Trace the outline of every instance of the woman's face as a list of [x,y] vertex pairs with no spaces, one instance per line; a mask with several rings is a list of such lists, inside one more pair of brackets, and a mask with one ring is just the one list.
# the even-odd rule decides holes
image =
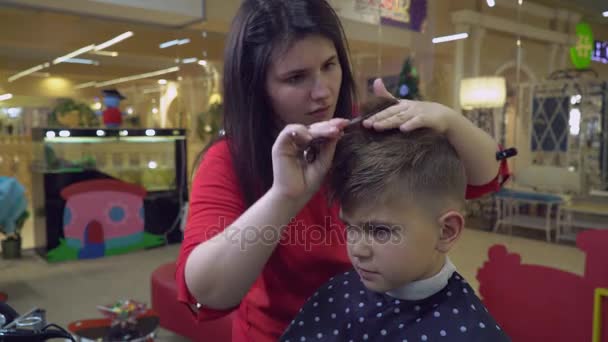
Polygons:
[[321,36],[313,35],[295,41],[287,50],[273,57],[266,79],[266,90],[269,95],[276,120],[281,127],[287,124],[296,123],[307,125],[317,122],[331,119],[334,115],[342,79],[342,71],[335,47],[332,41]]

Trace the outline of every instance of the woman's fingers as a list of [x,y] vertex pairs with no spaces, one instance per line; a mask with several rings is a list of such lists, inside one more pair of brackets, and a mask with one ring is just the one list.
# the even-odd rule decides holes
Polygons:
[[308,127],[308,131],[313,138],[334,138],[340,136],[340,133],[348,123],[348,120],[338,118],[327,121],[315,123]]
[[394,105],[383,110],[373,115],[367,119],[363,123],[364,127],[369,128],[373,127],[375,123],[385,120],[399,114],[402,115],[407,113],[410,108],[409,101],[405,100],[401,100],[398,104]]
[[374,95],[378,97],[393,98],[395,97],[386,89],[386,88],[381,78],[377,78],[374,82],[373,85]]

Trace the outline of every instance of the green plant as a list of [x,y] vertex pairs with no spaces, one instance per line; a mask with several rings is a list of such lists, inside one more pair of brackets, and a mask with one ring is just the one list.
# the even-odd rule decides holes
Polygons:
[[84,127],[93,127],[99,125],[99,118],[91,108],[87,104],[73,100],[74,99],[61,99],[52,111],[50,119],[52,125],[57,126]]

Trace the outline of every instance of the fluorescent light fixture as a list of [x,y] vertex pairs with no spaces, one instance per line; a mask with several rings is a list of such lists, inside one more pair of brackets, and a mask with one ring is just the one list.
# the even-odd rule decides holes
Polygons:
[[167,80],[165,79],[159,79],[158,82],[159,85],[165,85],[167,84]]
[[59,136],[62,137],[69,137],[70,135],[70,131],[66,130],[62,130],[59,132]]
[[468,33],[457,33],[459,34],[455,34],[446,36],[436,37],[432,39],[432,43],[436,44],[450,41],[464,39],[468,38]]
[[147,129],[145,132],[146,136],[155,136],[155,132],[156,133],[154,129]]
[[11,82],[28,75],[39,71],[50,66],[50,64],[48,63],[44,63],[18,73],[8,78],[8,81]]
[[91,65],[98,65],[100,64],[99,61],[91,60],[92,59],[75,58],[65,59],[64,63],[84,64]]
[[162,43],[158,46],[162,49],[177,45],[184,45],[190,43],[190,39],[186,38],[184,39],[178,39],[165,42]]
[[495,5],[495,0],[486,0],[488,6],[490,7],[494,7]]
[[154,77],[162,75],[179,71],[179,67],[173,67],[169,68],[152,72],[136,75],[125,77],[98,83],[97,82],[96,87],[103,87],[115,84],[122,83],[130,81],[142,79]]
[[207,66],[207,61],[203,60],[201,60],[197,63],[202,66]]
[[14,97],[13,96],[11,93],[5,93],[7,94],[0,95],[0,101],[3,101],[8,100]]
[[54,138],[56,135],[54,131],[47,131],[46,133],[46,137],[49,138]]
[[101,130],[97,130],[96,133],[97,136],[102,137],[106,135],[105,131]]
[[608,11],[604,11],[606,12],[603,12],[603,17],[608,17]]
[[71,59],[80,55],[88,52],[94,49],[96,45],[92,44],[90,45],[89,45],[79,49],[60,57],[55,59],[52,63],[54,64],[58,64],[64,62],[69,59]]
[[52,75],[48,72],[34,72],[36,73],[32,73],[31,76],[40,77],[47,78],[45,77],[49,77]]
[[189,64],[194,63],[198,61],[198,58],[194,57],[190,58],[182,59],[182,63],[185,64]]
[[93,81],[89,82],[88,82],[76,85],[74,88],[75,89],[81,89],[85,88],[92,87],[96,86],[97,82]]
[[120,54],[118,52],[112,51],[91,51],[91,54],[105,56],[116,57]]
[[104,49],[115,44],[133,36],[135,34],[131,31],[127,31],[101,44],[95,46],[94,49],[95,51],[99,51]]

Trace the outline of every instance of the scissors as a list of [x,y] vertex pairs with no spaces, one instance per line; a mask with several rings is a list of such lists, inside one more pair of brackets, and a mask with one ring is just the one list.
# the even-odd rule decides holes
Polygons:
[[[302,159],[308,163],[313,163],[316,159],[319,154],[320,150],[322,144],[327,143],[328,139],[324,137],[318,137],[320,138],[315,138],[310,141],[305,147],[302,151]],[[366,118],[362,116],[352,119],[344,128],[344,130],[350,127],[352,127],[362,122]]]

